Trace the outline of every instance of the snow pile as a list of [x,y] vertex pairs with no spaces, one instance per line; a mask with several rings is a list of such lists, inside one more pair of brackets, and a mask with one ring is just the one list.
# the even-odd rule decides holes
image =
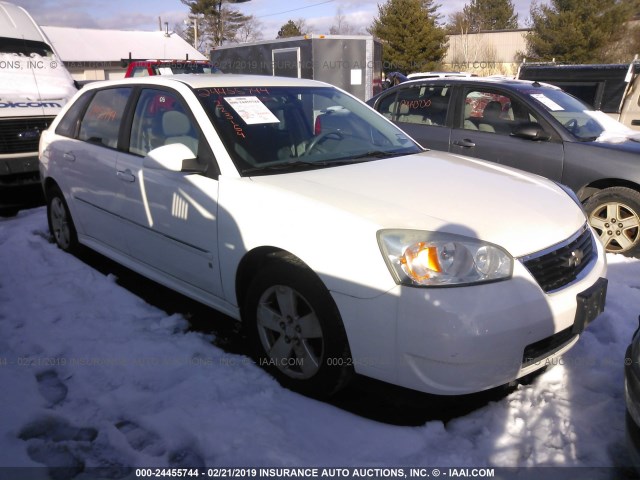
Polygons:
[[609,291],[606,313],[590,326],[576,347],[558,365],[503,399],[445,424],[433,420],[420,427],[398,427],[375,422],[287,391],[244,356],[230,354],[211,344],[210,336],[188,330],[188,323],[180,315],[169,315],[149,305],[95,270],[49,243],[44,208],[23,212],[16,218],[0,220],[0,456],[1,466],[65,466],[74,475],[89,467],[98,467],[106,478],[119,478],[137,466],[172,467],[349,466],[471,466],[555,466],[608,467],[625,464],[623,374],[624,354],[640,314],[640,261],[609,255]]

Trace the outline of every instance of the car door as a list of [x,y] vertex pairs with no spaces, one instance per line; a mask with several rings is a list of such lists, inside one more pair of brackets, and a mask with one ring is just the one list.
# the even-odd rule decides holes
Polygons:
[[[87,98],[88,104],[80,119],[75,139],[68,138],[59,145],[55,154],[63,166],[66,189],[70,194],[74,212],[74,221],[78,223],[79,233],[89,237],[94,241],[122,251],[126,249],[123,238],[120,234],[122,219],[118,214],[118,192],[120,187],[116,170],[119,129],[132,88],[125,87],[98,90],[92,98]],[[70,125],[68,133],[76,131],[76,125]]]
[[[515,94],[506,90],[497,88],[469,85],[462,89],[458,98],[458,111],[451,134],[451,152],[495,162],[531,172],[559,181],[562,177],[564,150],[561,139],[549,125],[530,107]],[[540,127],[548,138],[539,140],[514,136],[517,129],[526,126]]]
[[[127,148],[117,160],[117,170],[121,184],[122,199],[120,215],[128,220],[130,229],[127,240],[129,252],[136,259],[167,275],[205,291],[217,295],[221,294],[217,241],[218,189],[213,155],[194,118],[177,92],[158,88],[143,88],[140,92],[133,114]],[[172,171],[162,168],[154,168],[144,162],[145,156],[153,149],[174,143],[181,143],[187,146],[203,165],[207,165],[207,174]]]
[[423,83],[398,88],[391,94],[378,102],[377,110],[391,120],[424,147],[448,152],[450,131],[447,120],[452,89],[446,84],[434,85]]

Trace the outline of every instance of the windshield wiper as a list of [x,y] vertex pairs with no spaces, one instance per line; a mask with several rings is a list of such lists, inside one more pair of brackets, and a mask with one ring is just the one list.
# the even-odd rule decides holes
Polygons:
[[354,160],[368,158],[375,158],[379,159],[382,158],[386,158],[409,154],[404,152],[392,151],[373,150],[364,153],[349,157],[350,160]]
[[364,153],[333,160],[319,161],[314,161],[297,159],[293,159],[287,162],[270,165],[266,165],[262,167],[256,167],[245,169],[241,172],[245,174],[268,171],[279,171],[294,170],[298,167],[320,168],[366,162],[370,159],[376,159],[387,158],[417,152],[404,153],[406,152],[373,150]]
[[268,171],[273,171],[294,170],[298,167],[302,166],[307,167],[325,167],[332,163],[324,162],[315,162],[299,160],[293,160],[287,162],[244,169],[242,172],[244,174]]

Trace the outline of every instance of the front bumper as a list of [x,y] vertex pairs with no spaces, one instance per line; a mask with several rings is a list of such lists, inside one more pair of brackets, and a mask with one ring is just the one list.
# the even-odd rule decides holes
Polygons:
[[553,293],[545,294],[520,261],[515,262],[513,277],[506,281],[473,286],[449,288],[413,288],[399,286],[375,299],[365,300],[333,294],[344,317],[355,369],[359,373],[408,388],[429,393],[448,395],[467,394],[506,384],[548,365],[574,345],[581,330],[573,331],[578,309],[577,297],[598,282],[606,273],[606,263],[602,247],[598,242],[598,254],[579,280]]
[[30,152],[28,153],[19,153],[7,155],[0,155],[0,186],[4,186],[19,185],[27,183],[39,183],[39,161],[37,152]]
[[15,154],[10,156],[0,155],[0,208],[16,208],[33,206],[42,204],[43,200],[41,188],[38,158],[36,154],[31,153],[27,154]]

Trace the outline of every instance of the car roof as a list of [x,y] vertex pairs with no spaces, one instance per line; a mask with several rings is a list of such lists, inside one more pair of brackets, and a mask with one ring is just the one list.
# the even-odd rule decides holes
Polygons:
[[137,84],[154,85],[175,86],[178,84],[184,84],[194,89],[202,88],[223,87],[265,87],[288,86],[331,86],[323,82],[312,80],[284,77],[278,77],[258,75],[216,74],[182,74],[178,75],[132,77],[118,80],[114,80],[94,82],[86,85],[84,89],[91,88],[99,88],[109,86],[117,86]]
[[419,77],[428,77],[432,78],[447,77],[467,77],[478,76],[472,73],[464,72],[455,72],[433,71],[428,72],[416,72],[408,74],[407,77],[411,79]]
[[560,91],[559,87],[549,84],[540,82],[499,77],[448,77],[446,78],[431,78],[411,80],[392,87],[397,88],[405,85],[430,83],[437,84],[474,84],[486,86],[502,86],[514,89],[520,89],[529,88],[534,85],[538,88],[542,87],[549,88]]

